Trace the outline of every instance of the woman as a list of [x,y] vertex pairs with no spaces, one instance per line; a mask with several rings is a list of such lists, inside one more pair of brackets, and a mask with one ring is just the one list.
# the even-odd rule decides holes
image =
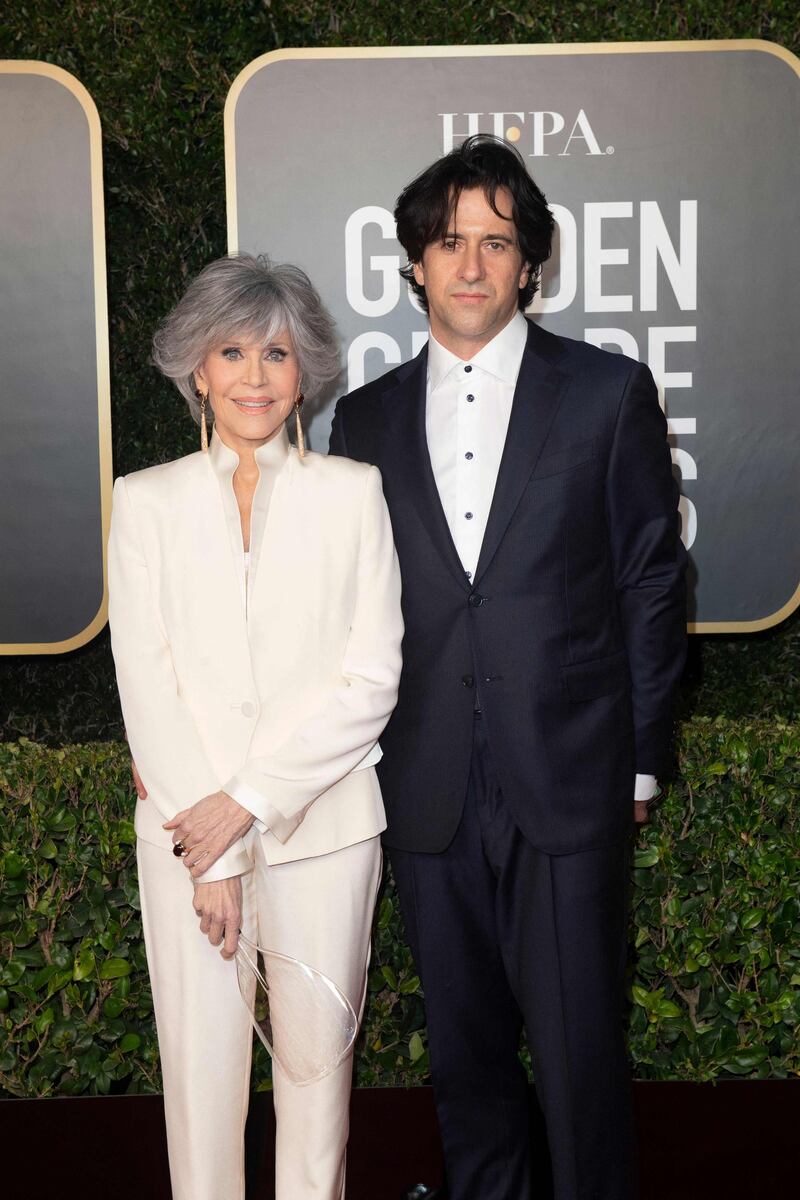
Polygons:
[[[109,552],[110,620],[118,683],[131,750],[141,777],[136,819],[142,914],[162,1062],[171,1173],[175,1200],[239,1200],[244,1195],[243,1128],[248,1105],[252,1026],[238,990],[233,956],[239,935],[311,965],[331,977],[359,1012],[363,1002],[371,921],[380,871],[379,835],[386,821],[373,764],[381,757],[377,742],[397,699],[402,631],[399,573],[379,473],[372,467],[290,447],[285,419],[339,372],[333,324],[303,271],[243,255],[214,261],[195,279],[155,336],[154,362],[175,383],[201,426],[201,452],[116,480]],[[352,1058],[319,1082],[299,1088],[273,1063],[278,1200],[340,1200],[343,1194]]]

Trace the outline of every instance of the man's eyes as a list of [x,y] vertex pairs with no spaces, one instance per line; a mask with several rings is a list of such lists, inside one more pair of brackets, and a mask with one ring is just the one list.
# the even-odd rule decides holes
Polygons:
[[[442,247],[445,251],[452,252],[461,247],[463,243],[457,239],[444,239],[442,243]],[[506,249],[506,243],[498,240],[493,240],[482,243],[483,247],[492,251],[502,251]]]

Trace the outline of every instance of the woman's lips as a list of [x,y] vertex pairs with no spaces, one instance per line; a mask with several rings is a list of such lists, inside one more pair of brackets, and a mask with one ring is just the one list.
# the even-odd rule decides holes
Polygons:
[[232,401],[241,411],[253,413],[259,413],[265,411],[274,404],[274,400],[270,399],[258,400],[247,400],[232,398]]

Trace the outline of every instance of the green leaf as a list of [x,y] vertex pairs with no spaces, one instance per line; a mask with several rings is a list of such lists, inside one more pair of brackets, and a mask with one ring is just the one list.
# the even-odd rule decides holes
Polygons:
[[24,963],[16,959],[7,963],[2,973],[3,982],[9,985],[13,985],[19,982],[25,972],[26,967]]
[[660,854],[657,848],[653,847],[648,849],[634,852],[634,867],[639,869],[653,867],[659,862]]
[[725,776],[728,772],[728,767],[724,762],[719,761],[706,765],[704,768],[704,774],[708,776]]
[[414,994],[419,991],[421,984],[420,978],[416,975],[412,975],[401,983],[399,987],[399,992],[404,995]]
[[120,958],[109,958],[100,966],[100,978],[104,980],[117,979],[129,975],[131,970],[131,965],[128,960]]
[[85,947],[80,949],[74,960],[73,973],[72,977],[76,981],[80,981],[88,978],[93,975],[96,965],[95,955],[92,949],[88,947]]
[[743,916],[741,922],[742,928],[747,930],[755,928],[762,923],[766,911],[762,908],[755,908],[747,911]]
[[422,1038],[418,1032],[414,1032],[409,1040],[409,1056],[412,1063],[421,1058],[425,1051]]
[[127,1032],[119,1043],[120,1050],[125,1053],[138,1049],[141,1043],[141,1038],[138,1034],[131,1032]]
[[732,1056],[728,1061],[723,1064],[725,1070],[734,1074],[749,1074],[753,1071],[769,1057],[769,1051],[764,1047],[754,1047],[742,1051]]
[[397,990],[397,977],[393,968],[387,965],[381,967],[380,972],[383,978],[390,989],[394,991]]
[[12,850],[8,852],[3,856],[2,865],[3,872],[7,880],[14,880],[21,876],[25,870],[25,862],[17,852]]

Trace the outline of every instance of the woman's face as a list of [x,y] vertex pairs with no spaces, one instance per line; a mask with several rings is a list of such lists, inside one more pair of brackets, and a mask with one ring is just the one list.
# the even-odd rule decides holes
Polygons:
[[253,449],[274,437],[291,411],[300,391],[300,370],[292,342],[287,333],[282,332],[266,345],[240,338],[233,338],[213,348],[195,374],[198,390],[207,395],[213,412],[218,435],[232,450]]

